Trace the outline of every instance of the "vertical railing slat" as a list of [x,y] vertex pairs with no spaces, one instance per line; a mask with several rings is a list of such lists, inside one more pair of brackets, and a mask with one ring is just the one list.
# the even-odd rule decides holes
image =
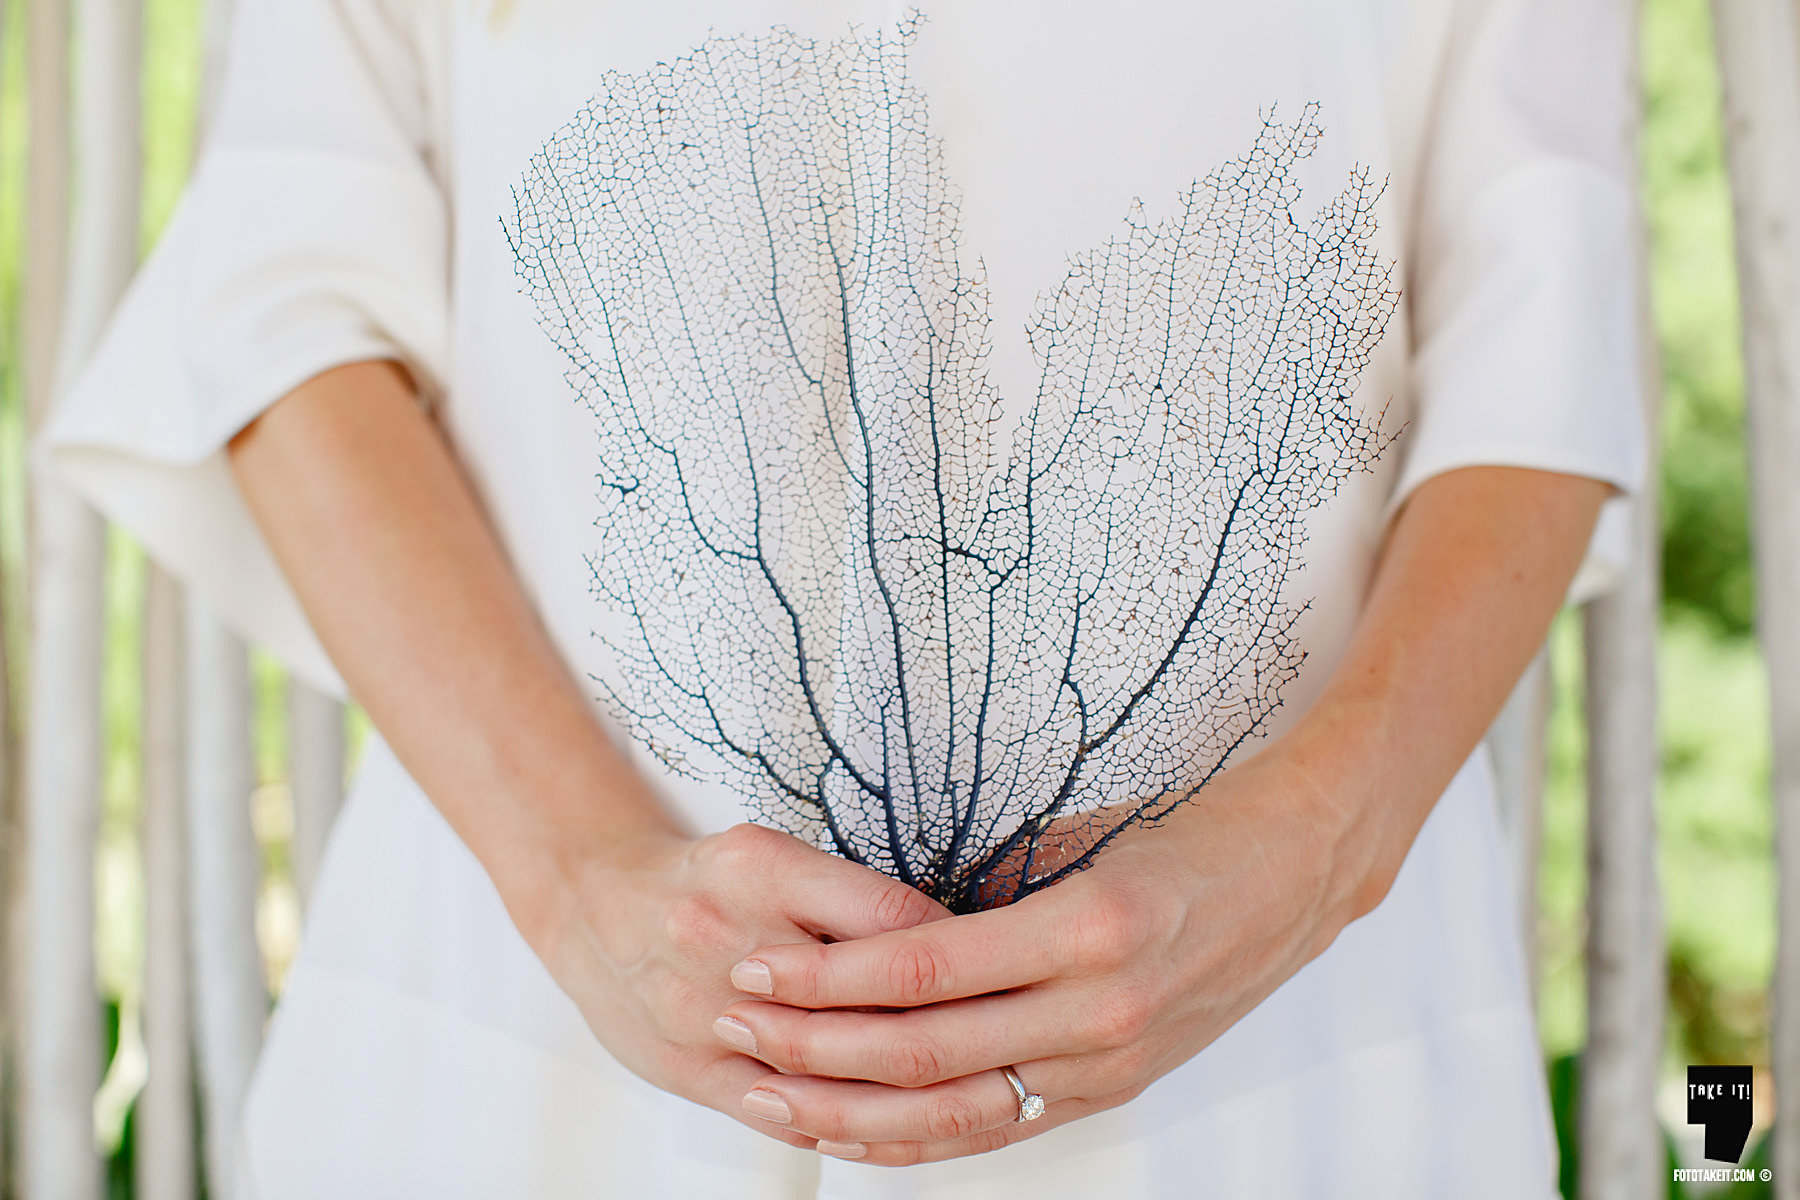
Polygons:
[[96,905],[93,861],[99,828],[102,528],[94,513],[57,485],[41,483],[35,488],[33,522],[33,626],[26,793],[26,966],[21,1078],[24,1114],[22,1144],[27,1198],[70,1200],[99,1195],[92,1106],[101,1071],[101,1036],[94,955]]
[[[19,866],[18,848],[23,829],[19,814],[19,739],[13,703],[15,682],[10,640],[16,627],[9,591],[14,579],[5,562],[0,560],[0,1196],[12,1195],[15,1176],[11,1134],[16,1108],[15,1066],[18,1046],[16,1023],[18,1010],[12,988],[14,958],[13,917],[17,904],[15,889]],[[7,0],[0,0],[0,95],[5,94],[6,38],[9,14]],[[12,485],[0,486],[0,516],[16,502]]]
[[1771,1032],[1777,1105],[1774,1150],[1777,1197],[1800,1200],[1800,473],[1800,218],[1800,6],[1792,0],[1714,0],[1715,45],[1723,84],[1727,154],[1732,184],[1745,359],[1759,633],[1770,685],[1779,921]]
[[1642,353],[1640,375],[1651,450],[1643,489],[1630,506],[1632,559],[1619,586],[1586,607],[1583,623],[1588,736],[1588,939],[1586,959],[1588,1032],[1584,1053],[1579,1121],[1581,1145],[1580,1194],[1585,1200],[1636,1200],[1665,1192],[1663,1141],[1654,1103],[1663,1041],[1666,971],[1657,867],[1655,798],[1659,767],[1656,651],[1660,614],[1660,537],[1657,470],[1661,401],[1660,356],[1650,302],[1648,224],[1642,210],[1637,214],[1640,272],[1637,282]]
[[[254,701],[247,651],[198,597],[189,595],[185,607],[187,722],[189,905],[192,946],[195,1044],[201,1084],[204,1171],[211,1195],[235,1197],[241,1176],[238,1133],[246,1092],[260,1046],[268,1004],[263,962],[254,920],[261,865],[251,822],[250,801],[255,782],[252,727]],[[199,126],[202,141],[216,106],[231,0],[208,0],[205,12],[207,48]]]
[[[68,964],[76,978],[37,979],[46,955],[32,940],[45,936],[39,910],[60,900],[39,877],[60,851],[48,830],[36,828],[35,810],[61,764],[46,760],[30,745],[36,763],[28,767],[21,813],[24,837],[14,938],[15,958],[8,975],[19,1017],[18,1098],[19,1107],[18,1184],[21,1196],[35,1199],[63,1189],[72,1200],[98,1195],[98,1176],[91,1149],[91,1122],[76,1096],[66,1095],[71,1079],[77,1092],[97,1086],[101,1063],[89,1031],[67,1031],[54,1025],[61,991],[78,994],[82,1012],[92,1008],[92,965]],[[38,0],[27,7],[28,166],[26,180],[25,292],[22,319],[24,378],[30,424],[41,421],[52,400],[67,268],[68,216],[68,14],[66,0]],[[36,587],[38,542],[34,538],[27,550],[27,594]],[[28,697],[26,739],[32,743],[31,720],[37,710]],[[34,652],[41,630],[28,627]],[[65,1048],[56,1041],[74,1036],[75,1043]]]
[[[95,1150],[92,1104],[102,1062],[94,958],[95,904],[93,864],[100,816],[103,526],[94,512],[55,479],[40,479],[34,487],[32,521],[32,659],[27,779],[28,997],[22,1073],[24,1096],[24,1195],[33,1200],[84,1200],[98,1195],[101,1175]],[[67,281],[52,387],[65,388],[92,346],[137,263],[141,34],[137,0],[77,0],[74,12],[74,89],[69,92],[75,187],[69,227]],[[34,2],[33,69],[48,73],[32,95],[58,105],[56,75],[69,48],[61,3]],[[58,136],[53,111],[40,128],[46,136]]]
[[191,594],[186,605],[188,716],[188,807],[189,899],[193,946],[197,1055],[202,1085],[205,1167],[211,1192],[224,1195],[235,1179],[238,1122],[268,1009],[263,963],[255,931],[255,904],[261,867],[249,812],[254,782],[251,733],[252,691],[246,652],[241,642],[224,630],[213,613]]
[[[20,1183],[16,1136],[21,1117],[19,1076],[24,967],[23,920],[24,815],[23,808],[22,718],[15,706],[23,679],[11,654],[25,628],[26,611],[22,602],[27,571],[22,561],[13,577],[0,565],[0,609],[0,656],[6,661],[0,672],[4,718],[0,726],[0,848],[0,1195],[14,1196]],[[17,342],[27,415],[44,408],[56,335],[54,319],[46,321],[33,306],[39,292],[59,293],[64,249],[61,190],[66,182],[62,169],[45,154],[50,144],[61,154],[60,139],[45,137],[67,117],[65,112],[33,103],[28,118],[27,178],[21,270],[24,305]],[[34,4],[27,13],[27,58],[42,35],[37,25],[56,17]],[[56,194],[54,228],[45,228],[47,189]],[[8,14],[6,0],[0,0],[0,51],[4,51]],[[27,70],[26,89],[41,90],[46,82],[39,73]],[[24,504],[23,485],[4,502]]]
[[1656,864],[1654,799],[1657,770],[1655,637],[1658,609],[1653,512],[1647,495],[1633,512],[1638,557],[1619,588],[1588,605],[1584,618],[1588,730],[1588,1025],[1581,1094],[1581,1196],[1586,1200],[1628,1200],[1660,1193],[1651,1187],[1661,1179],[1663,1156],[1654,1102],[1662,1039],[1665,975]]
[[290,677],[287,690],[289,741],[289,778],[294,818],[291,856],[297,893],[304,907],[311,895],[328,834],[342,801],[344,789],[345,751],[344,711],[341,704],[295,677]]
[[138,1101],[135,1175],[137,1200],[192,1200],[196,1194],[188,930],[186,870],[184,629],[181,587],[153,564],[148,568],[143,620],[143,777],[141,831],[145,903],[143,1022],[148,1074]]

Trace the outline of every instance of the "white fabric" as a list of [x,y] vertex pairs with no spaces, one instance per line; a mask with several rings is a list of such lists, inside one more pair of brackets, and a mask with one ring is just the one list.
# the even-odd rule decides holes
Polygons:
[[[1472,758],[1434,810],[1387,900],[1215,1044],[1130,1104],[984,1158],[891,1173],[792,1151],[641,1083],[610,1061],[513,931],[487,880],[380,741],[374,742],[336,832],[252,1095],[243,1144],[257,1196],[1060,1197],[1068,1196],[1521,1197],[1553,1194],[1555,1153],[1485,758]],[[1379,239],[1405,293],[1356,398],[1405,433],[1372,473],[1356,476],[1316,518],[1294,598],[1314,599],[1298,633],[1309,654],[1276,730],[1315,697],[1353,625],[1385,521],[1418,482],[1463,465],[1497,463],[1579,473],[1633,489],[1645,468],[1636,368],[1627,22],[1623,0],[1148,0],[1097,7],[1065,0],[925,0],[911,63],[963,201],[965,251],[986,264],[1000,392],[1029,400],[1035,375],[1022,330],[1034,298],[1061,278],[1071,254],[1111,237],[1136,197],[1156,216],[1193,180],[1247,151],[1267,111],[1287,121],[1317,101],[1326,134],[1300,169],[1302,220],[1337,195],[1358,163],[1387,178]],[[594,665],[583,553],[593,512],[592,432],[517,280],[501,221],[532,152],[586,102],[607,70],[644,71],[718,35],[787,28],[823,39],[904,16],[888,0],[516,0],[503,18],[475,0],[241,0],[222,110],[194,184],[91,366],[44,434],[39,453],[244,630],[318,683],[337,680],[249,518],[220,453],[228,435],[312,372],[369,356],[407,362],[464,461],[553,637],[577,669]],[[635,762],[703,827],[738,819],[732,796],[675,778],[641,752]],[[1601,535],[1590,558],[1599,574],[1624,548]]]

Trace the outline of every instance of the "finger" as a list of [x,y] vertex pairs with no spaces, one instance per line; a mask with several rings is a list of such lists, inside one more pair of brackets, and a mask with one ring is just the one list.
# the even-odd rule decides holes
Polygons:
[[852,941],[771,946],[760,949],[732,968],[731,981],[742,991],[800,1008],[913,1007],[1022,987],[1053,977],[1061,961],[1056,915],[1060,906],[1033,897],[1005,909],[976,913]]
[[891,1142],[839,1142],[828,1139],[820,1139],[815,1147],[820,1153],[882,1166],[906,1166],[986,1153],[1035,1136],[1121,1102],[1128,1097],[1121,1096],[1102,1101],[1070,1100],[1049,1106],[1042,1117],[1023,1123],[1013,1122],[978,1132],[964,1138],[944,1141],[910,1140]]
[[874,870],[826,852],[779,831],[752,824],[741,824],[712,839],[703,869],[718,872],[717,877],[744,881],[743,888],[760,893],[745,900],[778,898],[793,924],[810,934],[845,941],[900,930],[948,916],[948,911],[919,891]]
[[778,1075],[765,1075],[743,1099],[744,1111],[772,1125],[811,1137],[840,1142],[955,1141],[1017,1120],[1020,1105],[1016,1096],[1000,1071],[988,1071],[921,1088],[901,1088],[865,1082]]
[[695,1074],[693,1082],[699,1093],[688,1097],[718,1110],[752,1129],[790,1145],[811,1150],[816,1139],[797,1130],[758,1118],[744,1108],[741,1098],[767,1076],[767,1066],[740,1054],[730,1054],[715,1058],[702,1065]]
[[1086,1042],[1079,1022],[1070,1022],[1068,992],[1048,989],[955,1001],[901,1012],[817,1011],[767,1003],[735,1003],[714,1025],[715,1034],[733,1049],[751,1055],[783,1073],[865,1081],[916,1088],[1025,1061],[1104,1049]]

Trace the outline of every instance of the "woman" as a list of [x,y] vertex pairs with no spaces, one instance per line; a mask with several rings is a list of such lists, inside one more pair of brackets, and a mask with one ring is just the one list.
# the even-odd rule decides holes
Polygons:
[[[243,0],[208,151],[180,212],[45,442],[51,461],[227,617],[316,681],[347,687],[378,728],[331,846],[250,1099],[241,1154],[250,1195],[355,1196],[1517,1196],[1554,1194],[1555,1152],[1485,759],[1476,746],[1584,560],[1598,571],[1618,538],[1589,538],[1603,503],[1642,475],[1633,335],[1629,50],[1624,4],[1590,0],[1293,0],[1078,8],[1068,3],[775,0],[654,6],[519,0],[507,10],[422,0]],[[685,777],[630,738],[591,694],[633,683],[603,651],[622,616],[597,603],[583,563],[614,531],[593,528],[605,409],[539,322],[519,238],[540,147],[623,164],[629,139],[667,119],[703,132],[660,143],[705,157],[695,181],[754,176],[773,126],[917,133],[934,165],[865,182],[854,203],[902,213],[942,177],[958,198],[933,262],[985,289],[983,369],[1014,427],[1037,389],[1043,346],[1023,335],[1083,251],[1160,221],[1202,178],[1227,179],[1265,127],[1314,106],[1324,134],[1291,164],[1297,195],[1275,206],[1296,231],[1315,226],[1359,163],[1383,178],[1371,235],[1403,293],[1347,402],[1392,445],[1307,520],[1306,567],[1288,590],[1306,660],[1275,716],[1188,805],[1113,842],[1090,868],[1006,908],[955,917],[899,882],[744,819],[739,794]],[[679,221],[649,221],[643,247],[704,258],[716,248]],[[855,336],[893,339],[877,289],[836,315]],[[727,325],[752,286],[707,293]],[[643,299],[624,273],[587,282],[604,294]],[[651,193],[642,211],[703,211],[678,195]],[[855,67],[878,41],[895,77]],[[804,206],[757,218],[772,230]]]

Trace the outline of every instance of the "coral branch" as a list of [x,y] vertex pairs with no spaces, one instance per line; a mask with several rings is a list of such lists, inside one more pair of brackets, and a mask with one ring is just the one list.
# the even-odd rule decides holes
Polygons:
[[614,712],[674,769],[729,780],[765,819],[907,881],[958,910],[1012,900],[1088,864],[1112,833],[1040,854],[1056,820],[1108,805],[1153,822],[1205,784],[1267,721],[1302,659],[1282,587],[1299,564],[1305,517],[1386,444],[1350,395],[1396,301],[1388,270],[1372,248],[1378,187],[1363,172],[1309,225],[1296,221],[1294,168],[1320,137],[1314,109],[1290,126],[1269,119],[1250,152],[1191,185],[1164,220],[1134,206],[1116,237],[1074,258],[1060,287],[1042,298],[1026,332],[1042,372],[1036,401],[1004,467],[992,460],[999,399],[990,380],[987,282],[961,265],[958,204],[906,61],[916,21],[818,42],[783,31],[714,40],[645,74],[617,74],[531,161],[506,224],[522,279],[594,419],[603,546],[589,562],[615,668],[602,681]]

